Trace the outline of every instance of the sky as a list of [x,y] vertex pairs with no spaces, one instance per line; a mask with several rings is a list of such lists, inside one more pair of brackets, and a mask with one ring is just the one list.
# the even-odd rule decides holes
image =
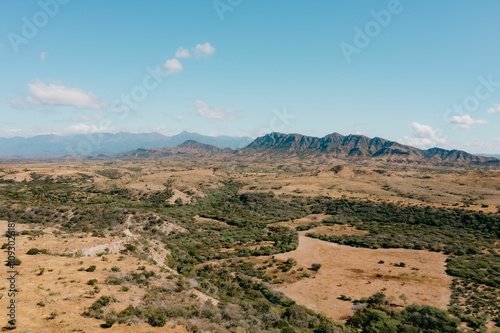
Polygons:
[[0,137],[107,132],[156,132],[169,135],[187,131],[208,135],[260,136],[270,132],[298,133],[320,137],[333,132],[380,137],[423,148],[439,147],[500,155],[500,3],[496,0],[470,1],[393,0],[387,1],[307,0],[106,0],[2,0],[0,8]]

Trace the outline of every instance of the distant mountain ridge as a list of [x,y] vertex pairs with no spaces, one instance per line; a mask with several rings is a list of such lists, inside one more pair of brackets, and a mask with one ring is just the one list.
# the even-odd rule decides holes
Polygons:
[[440,148],[420,149],[378,137],[370,138],[363,135],[344,135],[333,133],[320,138],[298,134],[287,134],[274,132],[260,137],[254,140],[248,137],[231,137],[227,136],[211,137],[195,133],[183,132],[170,137],[155,133],[133,134],[129,133],[77,135],[65,136],[48,135],[29,138],[0,138],[0,157],[9,158],[48,158],[73,157],[77,156],[94,159],[127,158],[160,158],[172,156],[183,158],[218,158],[224,155],[224,158],[260,160],[295,157],[300,159],[305,158],[324,160],[332,159],[351,160],[374,160],[384,162],[409,163],[458,166],[500,166],[500,159],[494,157],[474,155],[460,150],[448,150]]
[[156,158],[171,157],[171,156],[191,158],[206,157],[215,157],[222,153],[232,153],[235,151],[230,148],[226,148],[222,149],[212,145],[201,143],[193,140],[189,140],[175,147],[153,148],[145,149],[141,148],[124,153],[117,156],[121,159],[133,159]]
[[274,132],[258,138],[245,148],[240,151],[244,154],[249,154],[265,156],[288,156],[309,157],[320,156],[341,159],[354,159],[358,160],[373,159],[390,162],[405,162],[426,163],[448,165],[500,165],[500,160],[496,158],[475,155],[459,150],[448,150],[440,148],[433,148],[425,150],[420,149],[377,137],[369,138],[363,135],[350,135],[344,136],[338,133],[332,133],[321,138],[296,134],[286,134]]
[[138,133],[140,134],[122,132],[114,134],[110,133],[96,133],[61,136],[55,135],[43,135],[27,138],[20,137],[8,138],[0,138],[0,157],[9,158],[54,158],[66,156],[90,156],[105,155],[110,156],[141,148],[143,149],[167,147],[174,147],[187,141],[191,140],[215,146],[219,148],[230,148],[234,149],[241,148],[249,144],[253,139],[249,137],[238,137],[222,136],[212,137],[184,131],[176,135],[171,136],[167,136],[157,133]]
[[500,158],[500,154],[493,154],[479,153],[481,154],[476,154],[480,156],[491,157]]

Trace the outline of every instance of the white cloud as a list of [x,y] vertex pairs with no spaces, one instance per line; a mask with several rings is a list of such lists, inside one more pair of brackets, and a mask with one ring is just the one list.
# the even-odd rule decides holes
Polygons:
[[179,47],[176,52],[175,55],[176,58],[190,58],[191,56],[190,51],[182,47]]
[[74,125],[64,128],[62,131],[63,134],[78,134],[95,133],[99,133],[110,132],[110,128],[106,126],[101,126],[85,124],[76,124],[78,125]]
[[[211,55],[215,52],[215,48],[208,42],[201,44],[196,44],[196,46],[191,49],[191,51],[183,47],[178,48],[175,53],[175,58],[169,59],[165,62],[163,66],[166,70],[167,74],[173,74],[181,72],[183,69],[183,64],[178,59],[191,58],[193,53],[196,58],[206,57]],[[163,74],[162,69],[158,67],[154,71],[160,74]]]
[[179,122],[182,122],[184,120],[184,116],[180,115],[178,115],[174,117],[174,121],[175,120]]
[[215,52],[215,48],[208,42],[201,44],[197,44],[194,49],[194,53],[198,56],[209,56],[213,54]]
[[82,124],[77,124],[66,127],[57,129],[53,128],[42,128],[16,129],[11,129],[5,132],[3,136],[8,137],[20,136],[23,137],[31,137],[39,135],[66,135],[77,134],[113,132],[110,127],[94,125]]
[[8,130],[1,135],[4,137],[30,137],[38,135],[42,135],[55,134],[53,131],[30,129],[24,129],[14,128]]
[[177,59],[174,58],[174,59],[167,60],[164,65],[164,66],[169,74],[172,74],[180,72],[183,70],[183,66],[181,62]]
[[28,85],[28,89],[31,95],[22,100],[15,100],[11,101],[11,104],[16,105],[40,105],[63,106],[70,106],[78,108],[99,109],[107,105],[108,104],[91,92],[87,92],[78,88],[72,88],[61,85],[53,84],[46,84],[43,82],[38,80]]
[[209,106],[204,102],[200,100],[197,100],[193,102],[196,107],[198,113],[201,117],[205,118],[210,119],[222,120],[234,118],[234,111],[229,109],[227,109],[213,108]]
[[476,120],[472,119],[469,115],[465,115],[463,116],[453,116],[450,122],[456,125],[461,128],[471,128],[469,127],[475,124],[487,124],[488,122],[484,120]]
[[47,56],[47,52],[46,51],[42,51],[40,54],[40,58],[42,61],[46,61],[45,60]]
[[490,113],[495,113],[500,114],[500,105],[496,105],[494,106],[490,108],[489,108],[487,112]]
[[438,146],[442,146],[446,144],[446,140],[435,131],[431,126],[414,122],[411,125],[413,136],[411,137],[406,136],[401,139],[401,143],[409,145],[418,147],[427,148]]

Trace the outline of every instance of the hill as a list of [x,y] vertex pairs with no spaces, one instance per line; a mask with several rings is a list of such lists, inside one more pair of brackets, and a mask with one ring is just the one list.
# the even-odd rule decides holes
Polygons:
[[294,156],[302,158],[321,157],[352,160],[367,160],[371,159],[390,162],[401,162],[426,163],[442,165],[500,165],[500,160],[493,157],[478,156],[459,150],[447,150],[440,148],[433,148],[424,150],[402,144],[377,137],[371,138],[361,135],[350,135],[344,136],[338,133],[329,134],[322,138],[295,134],[270,133],[255,140],[241,151],[245,155],[258,155],[264,158],[268,156]]
[[215,146],[219,148],[231,148],[235,149],[243,147],[249,144],[253,138],[245,137],[237,137],[223,136],[211,137],[185,131],[173,136],[167,136],[157,133],[127,133],[123,132],[114,134],[110,133],[97,133],[61,136],[55,135],[43,135],[26,138],[22,137],[6,138],[0,138],[0,157],[9,158],[50,158],[68,156],[96,156],[100,154],[110,156],[141,148],[145,149],[167,147],[174,147],[189,140],[194,140],[198,142]]
[[207,157],[216,156],[223,152],[233,152],[230,148],[221,149],[213,145],[205,144],[192,140],[188,140],[183,143],[175,147],[151,148],[147,149],[141,148],[119,155],[119,158],[131,159],[152,158],[173,157],[171,156],[180,157],[185,157],[189,158],[196,157]]

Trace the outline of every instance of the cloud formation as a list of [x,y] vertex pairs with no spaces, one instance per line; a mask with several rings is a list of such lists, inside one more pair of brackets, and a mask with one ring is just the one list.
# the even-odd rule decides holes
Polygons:
[[492,107],[487,110],[488,113],[493,113],[500,114],[500,105],[496,105]]
[[454,116],[452,117],[450,122],[453,124],[458,126],[458,127],[466,129],[475,124],[487,124],[488,122],[484,120],[475,120],[468,115],[463,115],[465,116]]
[[183,58],[189,58],[191,57],[191,53],[186,49],[182,47],[179,47],[176,52],[175,55],[175,57],[180,59]]
[[446,139],[439,135],[431,126],[414,122],[411,125],[413,133],[413,137],[404,136],[400,141],[404,144],[412,146],[423,148],[429,148],[438,146],[442,146],[446,144]]
[[109,127],[90,124],[76,124],[65,128],[62,130],[63,134],[77,134],[96,133],[100,133],[109,132]]
[[183,66],[181,62],[177,59],[173,58],[175,59],[170,59],[165,62],[164,66],[166,69],[168,74],[173,74],[181,72],[183,70]]
[[209,56],[213,54],[215,52],[215,48],[208,42],[201,44],[197,44],[194,49],[194,53],[198,56]]
[[73,88],[55,84],[46,84],[39,80],[37,80],[27,86],[31,95],[21,100],[15,100],[11,101],[11,104],[16,105],[37,105],[60,106],[67,106],[79,108],[94,109],[100,109],[106,106],[108,104],[91,92],[88,92],[78,88]]
[[[192,58],[194,53],[195,58],[199,58],[211,56],[215,52],[215,48],[208,42],[200,44],[196,44],[196,46],[191,49],[191,51],[181,46],[176,50],[175,54],[175,58],[169,59],[165,62],[163,66],[166,70],[167,74],[174,74],[183,71],[183,64],[178,60],[181,59]],[[161,69],[156,69],[157,73],[161,73]]]
[[53,128],[44,128],[18,129],[11,129],[5,132],[5,137],[13,137],[17,136],[26,137],[31,137],[39,135],[69,135],[76,134],[99,133],[103,133],[114,132],[116,131],[111,131],[109,127],[96,125],[92,124],[85,124],[81,123],[57,129]]
[[234,111],[230,109],[215,108],[211,107],[204,102],[200,100],[196,100],[195,99],[194,104],[196,106],[198,115],[199,115],[204,118],[208,119],[223,120],[235,118]]

